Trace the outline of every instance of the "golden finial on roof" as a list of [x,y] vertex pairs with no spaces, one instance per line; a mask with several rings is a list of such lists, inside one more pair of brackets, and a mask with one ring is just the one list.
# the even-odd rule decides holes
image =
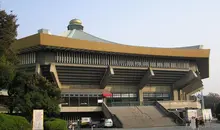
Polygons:
[[70,25],[74,24],[81,25],[82,24],[81,20],[77,19],[72,19],[69,23]]

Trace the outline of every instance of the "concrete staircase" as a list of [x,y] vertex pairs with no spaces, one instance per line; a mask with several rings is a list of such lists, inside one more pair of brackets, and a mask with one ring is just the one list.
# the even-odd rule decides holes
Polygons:
[[159,111],[155,106],[131,106],[129,107],[109,107],[110,112],[118,117],[118,119],[122,122],[123,126],[123,128],[145,128],[152,127],[169,126],[173,126],[177,125],[172,121],[172,119],[168,117],[164,114]]
[[157,127],[164,126],[174,126],[177,124],[175,123],[174,123],[172,118],[171,118],[166,115],[155,106],[138,106],[137,109],[139,109],[141,113],[150,117],[152,122],[153,122],[153,126]]

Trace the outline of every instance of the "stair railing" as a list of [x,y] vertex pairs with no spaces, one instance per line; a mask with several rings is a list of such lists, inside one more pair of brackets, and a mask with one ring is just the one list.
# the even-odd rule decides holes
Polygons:
[[166,115],[174,119],[175,123],[179,124],[177,125],[181,125],[185,126],[186,122],[186,121],[176,114],[176,113],[169,111],[165,108],[164,109],[164,105],[163,107],[159,102],[156,102],[156,107],[163,111]]
[[112,114],[108,108],[108,106],[104,103],[102,103],[102,110],[104,114],[106,117],[107,118],[111,118],[113,121],[113,125],[118,128],[123,128],[123,124],[118,117],[114,114]]

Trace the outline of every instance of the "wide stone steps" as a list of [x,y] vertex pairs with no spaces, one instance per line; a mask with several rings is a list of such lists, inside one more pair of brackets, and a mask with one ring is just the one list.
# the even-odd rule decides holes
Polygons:
[[168,117],[164,114],[159,111],[155,106],[140,106],[136,107],[109,107],[109,109],[111,113],[116,115],[122,123],[124,128],[143,128],[154,127],[169,126],[173,126],[177,125],[172,121],[172,119]]

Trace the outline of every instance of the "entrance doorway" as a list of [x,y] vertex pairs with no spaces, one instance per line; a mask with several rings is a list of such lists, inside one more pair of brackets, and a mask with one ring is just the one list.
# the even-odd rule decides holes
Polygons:
[[140,104],[137,97],[137,93],[113,93],[112,96],[107,98],[107,105],[110,106],[138,106]]
[[170,93],[164,93],[156,92],[154,93],[150,92],[152,93],[144,92],[143,95],[143,105],[147,106],[150,105],[154,105],[156,101],[165,101],[170,100]]
[[103,98],[101,93],[62,93],[61,95],[62,101],[61,105],[66,107],[71,106],[69,107],[77,106],[98,106],[102,105],[98,103],[98,100]]

